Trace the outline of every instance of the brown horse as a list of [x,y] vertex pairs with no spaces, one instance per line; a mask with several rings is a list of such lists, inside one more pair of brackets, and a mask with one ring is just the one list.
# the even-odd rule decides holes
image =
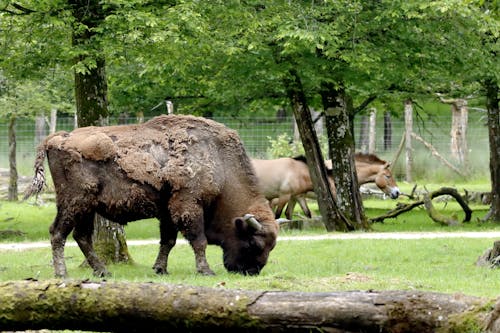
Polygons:
[[[276,218],[280,217],[283,208],[291,198],[312,191],[313,187],[308,167],[304,156],[299,156],[292,158],[288,157],[268,160],[260,159],[252,159],[252,163],[259,181],[260,190],[269,201],[272,208],[278,207],[276,211]],[[305,215],[311,218],[311,213],[304,201],[300,200],[299,203]]]
[[[375,183],[377,187],[390,197],[393,199],[399,198],[400,192],[390,169],[390,163],[373,154],[366,154],[357,152],[359,153],[355,153],[355,165],[358,178],[358,184],[361,185],[368,183]],[[309,217],[311,216],[310,210],[307,205],[306,198],[306,193],[299,193],[301,194],[291,196],[287,206],[285,214],[288,219],[291,219],[296,202],[298,202],[304,213]],[[277,219],[280,216],[285,204],[281,201],[275,205],[277,205],[276,212]],[[326,160],[325,163],[326,168],[331,172],[332,164],[331,160]],[[335,187],[332,179],[330,182],[334,196],[336,194]]]

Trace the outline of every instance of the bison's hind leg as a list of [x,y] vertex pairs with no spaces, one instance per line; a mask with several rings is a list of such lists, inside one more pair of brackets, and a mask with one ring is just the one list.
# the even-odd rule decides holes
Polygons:
[[160,219],[160,247],[158,255],[154,264],[152,268],[158,274],[168,274],[167,264],[168,262],[168,257],[171,250],[175,245],[178,232],[172,223],[170,217]]
[[77,243],[79,247],[83,253],[88,263],[93,270],[93,274],[97,277],[103,277],[111,275],[107,270],[105,265],[98,257],[93,247],[92,241],[92,237],[94,226],[94,220],[95,214],[87,214],[80,217],[78,223],[76,223],[75,228],[73,232],[73,237]]
[[50,235],[51,244],[53,260],[53,265],[55,272],[55,276],[59,278],[64,278],[67,276],[67,272],[64,255],[64,249],[67,238],[73,229],[74,225],[74,220],[68,219],[63,218],[64,210],[59,209],[54,220],[49,229]]

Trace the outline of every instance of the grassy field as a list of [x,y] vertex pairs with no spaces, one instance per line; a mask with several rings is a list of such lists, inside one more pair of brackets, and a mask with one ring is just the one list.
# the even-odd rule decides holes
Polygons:
[[[158,222],[152,219],[133,222],[125,227],[128,240],[144,239],[153,241],[153,245],[128,246],[134,263],[109,265],[112,276],[107,281],[158,282],[242,289],[303,291],[384,290],[390,289],[418,290],[465,294],[498,298],[500,289],[500,270],[476,266],[475,262],[480,255],[493,244],[494,238],[486,237],[477,239],[465,238],[433,239],[348,239],[304,240],[290,239],[284,236],[295,236],[328,234],[320,224],[314,224],[304,230],[282,230],[277,246],[272,252],[268,264],[259,276],[249,277],[227,273],[223,267],[221,249],[215,246],[209,246],[207,256],[209,263],[217,275],[213,277],[201,276],[195,273],[194,256],[190,247],[184,242],[179,242],[170,255],[168,276],[156,276],[151,268],[157,254]],[[55,215],[56,209],[52,202],[39,206],[28,203],[16,203],[0,201],[0,230],[22,230],[22,235],[4,237],[0,242],[48,241],[48,228]],[[483,205],[474,205],[472,222],[452,227],[443,227],[432,221],[423,209],[417,208],[396,218],[373,224],[373,231],[386,233],[430,231],[436,232],[479,231],[500,231],[500,226],[478,221],[486,214],[488,207]],[[31,278],[48,279],[53,277],[50,247],[25,250],[0,250],[0,281]],[[94,279],[89,268],[80,267],[84,257],[69,237],[70,244],[66,248],[66,258],[70,279]],[[397,201],[390,200],[368,199],[364,201],[367,217],[377,216],[395,207]],[[458,206],[452,201],[434,204],[443,214],[462,214]],[[317,207],[311,204],[316,215]]]

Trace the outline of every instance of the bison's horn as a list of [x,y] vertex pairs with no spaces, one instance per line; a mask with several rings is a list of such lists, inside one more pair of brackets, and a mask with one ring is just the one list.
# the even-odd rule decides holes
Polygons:
[[250,226],[256,230],[261,230],[262,228],[262,224],[251,214],[245,214],[243,218],[246,223]]
[[291,220],[284,218],[279,218],[275,220],[277,221],[276,222],[280,225],[287,223],[290,223],[291,221]]

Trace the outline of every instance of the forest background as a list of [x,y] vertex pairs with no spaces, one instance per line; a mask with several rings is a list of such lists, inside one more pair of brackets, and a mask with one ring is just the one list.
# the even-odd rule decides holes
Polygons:
[[[498,113],[498,3],[494,1],[463,2],[459,1],[421,2],[368,1],[273,2],[241,1],[200,3],[191,1],[114,1],[96,2],[63,1],[19,2],[3,1],[2,6],[2,111],[10,123],[20,116],[46,115],[51,111],[76,113],[79,126],[105,124],[110,114],[152,115],[162,112],[164,102],[173,101],[176,113],[189,113],[211,117],[292,113],[297,121],[306,156],[311,163],[311,175],[318,190],[320,209],[326,220],[339,220],[339,215],[329,215],[339,209],[355,222],[355,229],[366,226],[359,215],[359,199],[353,193],[351,184],[344,181],[353,171],[352,153],[355,143],[352,127],[356,117],[369,114],[369,106],[382,108],[387,115],[402,116],[401,105],[419,105],[417,101],[440,97],[470,100]],[[340,208],[329,203],[322,164],[322,153],[311,125],[310,108],[320,111],[326,124],[328,155],[335,160],[334,171]],[[347,229],[342,223],[326,229]],[[488,113],[488,129],[492,127]]]
[[[486,110],[490,160],[489,166],[493,195],[491,219],[500,221],[499,177],[500,143],[498,106],[499,74],[499,2],[495,0],[393,1],[174,1],[68,0],[14,1],[0,0],[0,117],[9,127],[22,117],[47,117],[52,110],[72,115],[76,113],[78,126],[105,124],[110,115],[128,114],[150,116],[164,111],[165,101],[172,101],[176,113],[189,113],[209,117],[274,116],[282,110],[295,117],[308,160],[312,162],[311,175],[317,188],[319,208],[328,230],[347,230],[349,220],[354,222],[354,229],[365,226],[357,198],[352,155],[356,144],[352,128],[356,118],[369,115],[369,107],[375,107],[396,118],[405,115],[426,101],[440,98],[467,100],[473,106]],[[328,156],[335,159],[337,194],[347,206],[339,208],[327,193],[322,155],[309,111],[310,107],[320,112],[325,122]],[[349,216],[340,219],[339,211]]]

